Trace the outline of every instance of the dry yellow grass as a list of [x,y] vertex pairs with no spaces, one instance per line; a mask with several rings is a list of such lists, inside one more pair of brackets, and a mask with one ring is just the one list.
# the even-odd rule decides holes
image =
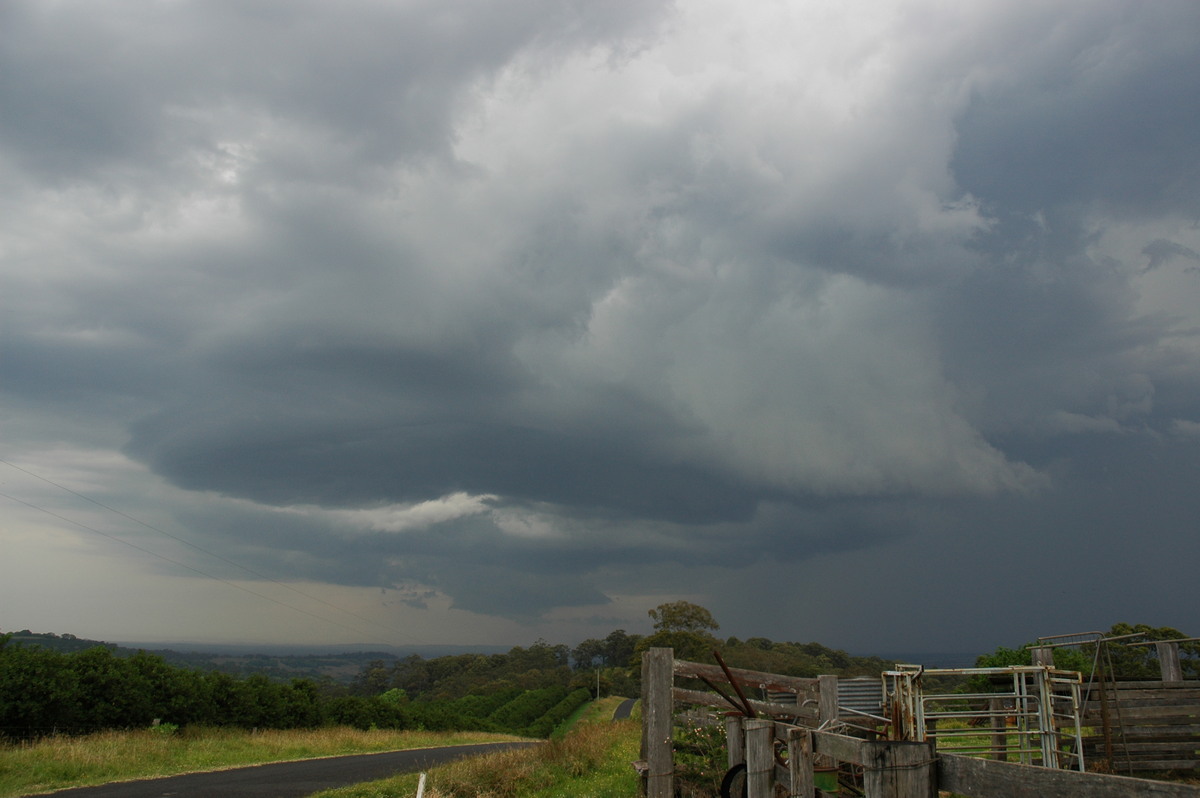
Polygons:
[[[635,798],[638,793],[638,780],[631,764],[637,757],[640,738],[640,725],[636,720],[613,723],[609,720],[620,699],[605,699],[590,706],[568,734],[533,748],[504,752],[452,763],[429,772],[425,794],[426,798]],[[393,778],[320,793],[312,798],[410,798],[415,794],[418,775],[410,774]]]
[[259,731],[216,729],[192,729],[175,735],[148,730],[132,732],[105,732],[79,737],[55,737],[0,748],[0,798],[69,787],[306,758],[516,739],[512,736],[483,733],[436,733],[430,732],[362,731],[343,727],[313,730]]

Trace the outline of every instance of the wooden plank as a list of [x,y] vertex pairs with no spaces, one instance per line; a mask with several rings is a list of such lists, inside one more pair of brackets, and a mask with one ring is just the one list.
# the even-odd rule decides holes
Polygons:
[[790,785],[789,798],[811,798],[815,792],[815,785],[812,732],[793,727],[788,729],[788,740]]
[[[1184,713],[1196,714],[1200,712],[1200,700],[1177,701],[1148,698],[1134,698],[1134,699],[1115,701],[1110,700],[1110,708],[1121,710],[1146,707],[1146,708],[1157,707],[1175,708]],[[1095,714],[1100,702],[1095,700],[1086,703],[1088,714]]]
[[936,765],[938,760],[932,743],[897,741],[863,742],[864,792],[873,798],[934,798],[936,793],[937,775]]
[[[1165,705],[1138,707],[1126,707],[1122,704],[1119,709],[1121,718],[1130,717],[1152,718],[1159,717],[1171,717],[1192,718],[1200,715],[1194,708]],[[1093,725],[1099,726],[1100,714],[1090,709],[1082,718],[1085,726]],[[1116,716],[1115,711],[1109,714]],[[1115,716],[1112,723],[1116,724]]]
[[[1200,691],[1194,690],[1181,691],[1170,693],[1164,691],[1138,690],[1132,690],[1115,694],[1109,693],[1108,697],[1110,701],[1114,700],[1123,705],[1128,702],[1156,702],[1166,704],[1175,704],[1189,706],[1200,706]],[[1099,702],[1099,694],[1090,697],[1089,702]]]
[[[1200,761],[1194,760],[1151,760],[1139,761],[1133,764],[1132,770],[1135,772],[1144,772],[1148,773],[1175,770],[1193,770],[1200,769]],[[1124,766],[1123,762],[1119,760],[1117,765]]]
[[[795,705],[766,703],[750,699],[749,703],[756,713],[774,717],[789,718],[793,717],[812,722],[816,726],[817,715],[816,706],[802,707]],[[717,694],[708,692],[675,687],[671,690],[673,699],[682,703],[713,707],[723,712],[730,712],[735,710]]]
[[642,657],[643,757],[647,764],[646,785],[646,798],[673,798],[673,757],[672,738],[673,708],[672,691],[673,677],[672,672],[673,650],[669,648],[650,648]]
[[747,798],[771,798],[773,792],[774,758],[773,754],[774,732],[774,723],[766,720],[748,720],[744,721],[745,737]]
[[1155,643],[1156,652],[1159,660],[1161,677],[1164,682],[1179,682],[1183,680],[1179,649],[1179,643],[1170,641],[1161,641]]
[[937,789],[973,798],[992,798],[996,796],[1021,795],[1040,796],[1044,798],[1127,798],[1134,795],[1150,798],[1200,798],[1200,786],[1049,768],[996,761],[942,753],[938,765]]
[[812,731],[813,752],[828,756],[838,761],[860,764],[864,763],[862,747],[865,741],[852,737],[828,732]]
[[818,705],[819,709],[818,720],[821,725],[838,721],[838,677],[834,675],[820,675],[818,679]]
[[[1200,707],[1200,695],[1184,694],[1177,696],[1167,696],[1146,694],[1141,691],[1122,696],[1115,699],[1110,696],[1109,701],[1121,707],[1130,706],[1176,706],[1190,709],[1194,711]],[[1094,706],[1100,703],[1097,697],[1087,702],[1088,706]]]
[[1122,751],[1134,754],[1141,752],[1157,752],[1183,754],[1187,754],[1189,758],[1194,756],[1196,751],[1200,749],[1200,740],[1194,739],[1175,741],[1128,741],[1116,743],[1117,755],[1119,759]]
[[[1136,690],[1118,694],[1114,697],[1112,693],[1108,695],[1109,700],[1123,705],[1127,703],[1133,705],[1137,702],[1166,704],[1195,707],[1200,705],[1200,692],[1192,690],[1174,693],[1168,693],[1157,691]],[[1095,703],[1099,701],[1099,696],[1093,696],[1089,703]]]
[[[1180,725],[1126,727],[1118,732],[1119,736],[1131,741],[1140,741],[1144,742],[1153,740],[1176,741],[1194,740],[1200,749],[1200,725],[1194,725],[1178,724]],[[1096,736],[1089,736],[1084,738],[1084,745],[1095,744],[1102,738]]]
[[[1181,756],[1200,759],[1196,752],[1200,749],[1200,740],[1194,737],[1183,739],[1165,739],[1127,738],[1123,741],[1118,737],[1113,747],[1114,756],[1120,756],[1121,751],[1136,752],[1158,751],[1169,752],[1163,755],[1172,757]],[[1085,743],[1083,749],[1087,755],[1089,761],[1097,757],[1106,758],[1108,754],[1101,744]]]
[[[1115,689],[1119,690],[1132,689],[1152,689],[1173,690],[1200,689],[1200,681],[1194,680],[1171,682],[1164,682],[1156,680],[1136,680],[1115,682]],[[1100,684],[1094,684],[1091,689],[1096,690],[1100,689]],[[1104,689],[1113,690],[1112,685],[1104,685]]]
[[1001,761],[1007,761],[1008,740],[1006,719],[1002,713],[1003,709],[1002,700],[998,698],[991,698],[989,702],[989,711],[991,715],[989,719],[990,734],[990,745],[993,751],[990,758]]
[[[1176,739],[1195,738],[1200,748],[1200,726],[1193,717],[1186,722],[1163,724],[1146,724],[1123,728],[1124,737],[1131,739],[1161,737],[1165,739]],[[1087,737],[1084,742],[1093,739],[1100,739]]]
[[730,768],[745,762],[743,717],[732,715],[725,718],[727,761]]
[[[793,677],[741,669],[731,668],[731,672],[742,684],[766,689],[783,690],[791,692],[811,692],[815,698],[817,687],[817,679],[811,678]],[[719,666],[680,660],[674,662],[674,672],[676,676],[695,678],[703,677],[719,683],[727,682],[724,672]]]
[[[1115,701],[1121,706],[1156,705],[1154,704],[1194,707],[1200,707],[1200,693],[1192,691],[1172,694],[1157,692],[1139,690],[1118,694],[1115,699],[1109,694],[1109,701]],[[1097,696],[1092,702],[1099,701]]]

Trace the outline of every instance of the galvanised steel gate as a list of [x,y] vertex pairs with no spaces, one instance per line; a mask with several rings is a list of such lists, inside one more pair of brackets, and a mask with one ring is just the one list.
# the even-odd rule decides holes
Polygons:
[[[889,736],[897,740],[934,741],[938,750],[1005,760],[1013,756],[1018,763],[1084,770],[1080,709],[1082,679],[1080,673],[1043,666],[1016,666],[991,668],[927,669],[920,666],[898,665],[896,670],[883,673],[885,712],[889,720]],[[924,686],[934,677],[950,677],[940,680],[962,682],[962,678],[980,677],[987,689],[974,692],[931,691]]]

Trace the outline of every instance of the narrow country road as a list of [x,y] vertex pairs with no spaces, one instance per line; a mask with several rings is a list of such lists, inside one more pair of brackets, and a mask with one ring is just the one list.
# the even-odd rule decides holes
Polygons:
[[51,794],[56,798],[302,798],[318,791],[425,769],[461,758],[539,744],[535,742],[513,742],[509,743],[489,743],[337,757],[268,764],[225,770],[62,790]]
[[636,703],[637,699],[627,699],[617,706],[614,712],[613,721],[629,718],[631,715],[632,710]]

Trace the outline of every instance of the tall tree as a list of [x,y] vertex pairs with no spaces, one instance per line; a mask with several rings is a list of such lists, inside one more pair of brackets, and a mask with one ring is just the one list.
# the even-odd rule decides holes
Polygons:
[[652,647],[668,647],[674,649],[676,657],[693,661],[709,661],[712,651],[721,645],[712,632],[719,628],[719,624],[707,609],[687,601],[677,601],[660,605],[647,613],[654,622],[655,633],[636,642],[635,652],[640,653]]
[[617,629],[604,638],[602,655],[605,665],[609,667],[621,667],[630,665],[638,642],[642,636],[628,634],[622,629]]
[[719,625],[709,610],[693,603],[681,600],[662,604],[647,612],[654,622],[654,630],[659,631],[678,631],[702,633],[711,633],[719,629]]

